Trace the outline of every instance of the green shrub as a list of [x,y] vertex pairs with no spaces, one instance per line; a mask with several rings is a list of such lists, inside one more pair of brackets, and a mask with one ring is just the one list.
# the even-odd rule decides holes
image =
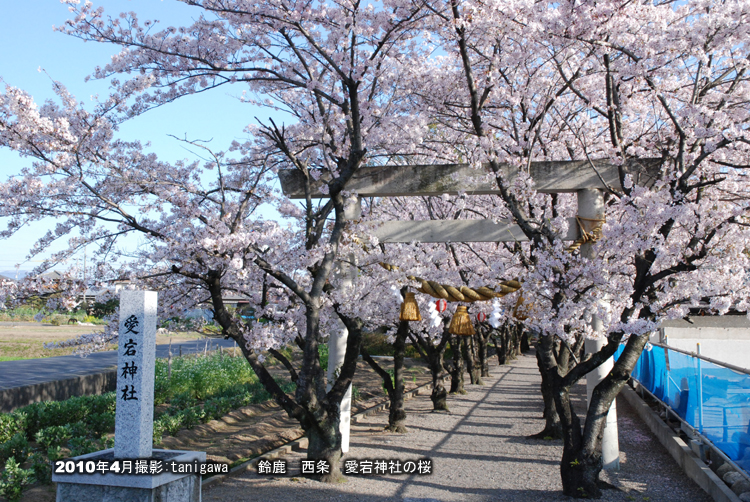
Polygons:
[[214,400],[207,400],[204,404],[203,410],[204,410],[207,420],[215,419],[216,418],[222,416],[218,402]]
[[186,409],[181,412],[183,416],[182,423],[185,428],[190,429],[201,423],[202,419],[205,415],[200,407],[195,407]]
[[180,410],[189,408],[197,405],[197,400],[192,396],[190,392],[183,392],[174,396],[170,401],[170,407]]
[[318,350],[320,365],[323,371],[326,372],[328,367],[329,350],[327,344],[318,344]]
[[25,414],[21,412],[12,412],[14,413],[0,414],[0,443],[3,443],[9,440],[15,435],[20,432],[25,432],[27,420]]
[[45,484],[51,484],[52,464],[63,457],[60,445],[46,449],[46,453],[39,451],[33,453],[30,458],[31,466],[36,481]]
[[84,421],[89,427],[90,432],[95,438],[99,438],[110,431],[114,430],[115,424],[115,413],[111,412],[105,412],[103,413],[95,413],[87,416]]
[[44,306],[45,302],[40,299],[38,305],[29,305],[21,306],[11,309],[7,309],[0,312],[0,320],[5,321],[21,321],[32,322],[34,321],[34,317]]
[[162,359],[157,360],[155,369],[156,375],[155,402],[169,402],[184,409],[195,405],[195,399],[203,400],[216,395],[231,387],[249,382],[256,382],[257,378],[245,358],[229,357],[219,353],[215,353],[205,357],[180,357],[172,359],[172,378],[168,377],[168,362]]
[[45,484],[51,484],[51,478],[52,469],[51,462],[53,462],[47,458],[49,457],[41,452],[35,452],[30,456],[31,467],[36,481]]
[[[98,396],[89,396],[73,397],[63,401],[50,401],[32,404],[22,408],[18,411],[26,414],[26,437],[32,440],[38,431],[51,426],[62,426],[80,421],[91,415],[110,412],[114,413],[116,404],[114,391]],[[76,436],[81,434],[72,434]]]
[[0,494],[9,502],[15,502],[19,500],[25,488],[34,482],[33,471],[20,468],[20,464],[14,459],[10,457],[5,464],[5,470],[0,475]]
[[[364,346],[370,355],[377,355],[390,356],[394,355],[394,349],[393,345],[389,343],[386,335],[379,332],[370,332],[368,333],[363,333],[362,345]],[[412,358],[419,358],[420,356],[419,351],[410,344],[405,347],[405,357]]]
[[114,298],[104,302],[96,302],[93,304],[92,311],[93,316],[100,318],[104,318],[105,317],[113,314],[119,305],[119,299]]
[[[390,377],[391,383],[392,386],[395,387],[395,380],[394,371],[392,368],[386,370]],[[385,386],[385,382],[383,382],[382,387],[383,391],[386,395],[387,396],[388,394]],[[405,389],[405,384],[403,376],[402,378],[402,382],[401,382]]]
[[47,449],[61,446],[71,438],[71,434],[70,429],[64,426],[50,426],[36,433],[35,438],[38,444]]
[[81,421],[73,423],[67,424],[65,427],[68,431],[71,439],[80,438],[85,438],[89,436],[89,428],[84,421]]
[[393,355],[394,349],[392,344],[388,343],[388,338],[384,333],[378,332],[363,332],[362,344],[370,355],[380,355],[389,356]]
[[[154,444],[160,444],[164,434],[177,434],[183,427],[191,428],[198,424],[221,417],[231,410],[255,403],[266,402],[271,398],[243,358],[214,354],[207,357],[187,357],[174,359],[172,379],[168,378],[166,360],[156,360],[156,389],[162,402],[169,402],[169,409],[154,420]],[[59,455],[60,447],[67,443],[73,456],[95,451],[100,443],[107,449],[114,439],[104,436],[114,429],[116,396],[113,392],[98,396],[73,397],[65,401],[34,403],[9,414],[0,414],[0,459],[14,458],[21,463],[28,455],[28,441],[35,439],[44,452]],[[278,381],[284,392],[293,393],[297,386],[289,381]],[[37,464],[41,461],[36,455],[33,460]],[[327,358],[327,349],[324,349],[324,362]],[[38,467],[40,474],[44,474],[43,467]],[[201,407],[198,397],[205,402]]]
[[74,457],[94,452],[99,450],[99,445],[88,437],[74,437],[69,441],[70,457]]
[[167,420],[166,424],[166,428],[167,432],[171,435],[176,435],[183,426],[184,415],[180,414],[174,416],[170,416]]
[[153,444],[157,446],[161,444],[163,440],[164,426],[163,422],[158,419],[154,421],[153,428]]
[[184,416],[180,412],[176,415],[165,414],[154,421],[154,430],[159,432],[160,436],[166,433],[170,435],[175,435],[182,427]]
[[9,459],[13,459],[20,464],[26,460],[29,454],[29,443],[22,431],[14,435],[10,440],[5,442],[0,445],[0,463],[6,462]]
[[50,463],[54,462],[62,458],[63,458],[62,450],[60,446],[55,446],[47,449],[47,457]]

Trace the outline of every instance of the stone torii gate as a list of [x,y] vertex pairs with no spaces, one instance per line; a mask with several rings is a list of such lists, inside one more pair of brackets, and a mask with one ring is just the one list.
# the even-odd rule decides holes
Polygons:
[[[487,165],[480,170],[465,164],[448,164],[444,165],[403,165],[367,166],[360,169],[346,185],[346,189],[363,197],[424,196],[456,195],[460,192],[470,195],[500,194],[493,176]],[[622,191],[618,166],[600,160],[530,162],[529,171],[537,191],[543,193],[578,193],[578,216],[590,219],[602,219],[604,215],[603,190]],[[514,242],[528,240],[519,226],[510,221],[495,223],[490,220],[428,220],[424,221],[386,221],[373,227],[372,232],[381,242],[422,242],[427,243],[450,242]],[[619,469],[619,451],[616,406],[614,401],[609,411],[602,441],[602,459],[605,470]],[[630,174],[636,184],[650,186],[656,178],[660,159],[633,159],[622,166],[625,173]],[[284,194],[291,198],[305,198],[305,177],[300,170],[279,170],[279,177]],[[343,363],[347,333],[345,329],[337,336],[331,336],[329,340],[329,370]],[[612,358],[587,375],[587,396],[589,404],[594,387],[609,373],[614,363]],[[580,236],[575,218],[571,218],[566,235],[559,235],[562,240],[574,241]],[[326,179],[322,176],[316,181],[311,181],[311,197],[316,198],[328,197],[318,189]],[[518,169],[508,165],[501,165],[504,177],[510,184],[518,174]],[[585,346],[588,353],[598,352],[604,345],[604,340],[587,340]],[[341,420],[341,433],[346,442],[341,449],[348,452],[349,420]],[[358,203],[346,211],[346,219],[358,219],[361,211]],[[342,417],[349,416],[350,398],[346,396],[341,406]],[[586,257],[593,257],[592,244],[583,244],[580,253]],[[602,330],[601,322],[595,315],[591,325],[596,330]]]

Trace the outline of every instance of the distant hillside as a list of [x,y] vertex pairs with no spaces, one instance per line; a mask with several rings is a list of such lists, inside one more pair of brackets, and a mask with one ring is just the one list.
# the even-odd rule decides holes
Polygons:
[[0,275],[4,276],[11,279],[23,279],[27,274],[28,276],[29,271],[19,270],[21,271],[16,272],[16,270],[6,270],[4,271],[0,271]]

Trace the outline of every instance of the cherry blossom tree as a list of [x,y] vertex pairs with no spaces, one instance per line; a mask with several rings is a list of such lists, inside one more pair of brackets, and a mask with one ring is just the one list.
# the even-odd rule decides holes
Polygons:
[[0,309],[4,310],[8,308],[13,304],[16,297],[17,290],[17,286],[15,282],[9,279],[4,278],[0,278]]
[[[100,8],[70,1],[74,17],[63,30],[82,39],[117,44],[123,50],[93,76],[112,79],[112,95],[89,113],[58,84],[59,102],[36,107],[26,93],[8,86],[0,99],[0,143],[32,159],[31,167],[1,185],[0,215],[11,219],[2,236],[48,216],[63,219],[33,252],[74,231],[62,259],[87,243],[100,242],[99,278],[126,277],[161,290],[163,314],[209,301],[224,335],[236,339],[260,380],[289,415],[298,419],[310,438],[309,458],[329,460],[336,479],[340,447],[338,406],[354,372],[363,328],[393,324],[398,303],[386,289],[415,284],[409,276],[474,286],[516,277],[522,280],[525,324],[540,333],[540,364],[560,420],[564,441],[561,475],[566,495],[599,497],[600,443],[606,411],[627,379],[649,335],[661,320],[685,316],[689,305],[703,300],[718,312],[747,309],[747,186],[744,174],[748,159],[747,1],[670,3],[584,2],[387,1],[372,7],[351,3],[214,0],[184,0],[202,13],[191,27],[161,29],[131,13],[109,19]],[[361,242],[362,230],[344,219],[346,184],[363,164],[415,159],[488,164],[500,195],[481,199],[476,210],[461,196],[453,202],[484,217],[513,219],[529,241],[501,246],[420,246],[420,255],[389,244],[375,253],[376,241]],[[163,163],[136,143],[116,140],[117,123],[188,95],[232,84],[248,86],[248,101],[288,113],[294,123],[261,122],[250,128],[255,138],[221,153],[195,141],[192,147],[205,151],[206,162]],[[531,161],[607,159],[619,167],[620,187],[607,186],[604,226],[591,251],[570,250],[560,237],[576,212],[575,196],[538,193],[527,171]],[[621,342],[626,345],[612,371],[596,389],[583,425],[570,406],[570,386],[611,357]],[[329,391],[316,348],[340,320],[349,330],[346,358]],[[265,369],[263,356],[291,342],[304,351],[299,371],[276,351],[298,386],[294,396],[284,394]],[[299,169],[306,181],[304,202],[297,206],[274,192],[272,182],[279,168]],[[257,313],[275,322],[246,326],[222,301],[224,291],[246,295]],[[334,271],[337,260],[357,255],[361,286],[344,289]],[[134,234],[146,239],[134,259],[115,261],[117,241]],[[288,226],[258,217],[260,203],[271,202],[294,221]],[[656,158],[656,175],[647,180],[629,175],[631,161]],[[603,337],[608,341],[599,352],[580,357],[582,340]],[[321,179],[330,199],[314,204],[311,184]],[[263,299],[264,284],[285,290],[274,303]],[[408,206],[398,214],[429,214],[428,207]],[[378,270],[379,260],[396,265],[398,272]],[[602,321],[602,331],[591,328],[594,317]],[[507,179],[507,164],[519,175]]]
[[[99,242],[102,261],[98,278],[125,277],[161,291],[160,311],[165,317],[208,300],[224,335],[235,339],[264,386],[288,414],[300,421],[310,441],[309,458],[328,460],[332,472],[324,480],[337,479],[340,453],[339,404],[353,376],[364,321],[336,313],[339,304],[331,294],[335,284],[334,271],[346,225],[344,214],[345,184],[364,162],[408,150],[420,142],[424,120],[411,114],[400,79],[401,67],[420,59],[414,40],[423,16],[421,3],[391,0],[375,7],[351,3],[214,0],[184,1],[201,11],[192,27],[157,29],[152,21],[141,22],[133,12],[110,18],[90,3],[69,2],[73,17],[62,30],[81,39],[116,44],[123,50],[94,74],[94,78],[113,78],[111,96],[89,113],[58,85],[60,101],[37,108],[23,91],[8,87],[0,104],[0,142],[35,160],[30,168],[2,185],[2,214],[12,218],[6,233],[47,216],[64,219],[53,233],[41,240],[35,252],[74,230],[67,256],[86,243]],[[226,84],[244,85],[249,102],[288,114],[292,123],[260,122],[248,128],[254,139],[222,153],[195,141],[190,145],[203,151],[206,162],[165,163],[143,150],[142,145],[115,140],[117,123],[192,93],[209,91]],[[339,317],[350,331],[344,364],[328,391],[317,348]],[[304,352],[298,370],[276,350],[298,387],[293,397],[284,393],[263,365],[265,352],[295,342]],[[307,181],[307,196],[300,207],[274,193],[273,180],[279,168],[299,169]],[[248,326],[226,307],[221,294],[229,292],[247,295],[257,314],[275,322]],[[130,260],[114,260],[117,241],[136,233],[147,241]],[[257,209],[265,201],[293,220],[289,226],[259,218]],[[330,199],[319,204],[311,198],[310,183],[321,175]],[[270,304],[260,297],[265,283],[287,291]]]
[[78,307],[80,303],[79,299],[85,288],[84,284],[76,278],[78,272],[75,268],[61,272],[57,272],[55,276],[47,275],[28,275],[18,282],[5,278],[0,278],[0,310],[11,309],[15,307],[33,304],[40,311],[34,316],[37,321],[43,319],[45,315],[60,311],[66,312],[72,311]]
[[[627,379],[649,336],[661,320],[687,315],[689,305],[705,300],[717,313],[747,310],[747,187],[744,171],[748,159],[747,3],[693,2],[674,3],[582,2],[462,2],[430,3],[435,22],[433,34],[447,55],[440,61],[444,73],[423,91],[441,125],[432,145],[437,157],[489,163],[504,205],[532,244],[516,256],[528,267],[522,279],[529,326],[541,333],[541,367],[552,390],[563,431],[564,447],[561,469],[564,493],[578,497],[600,497],[598,477],[602,465],[600,445],[607,409]],[[576,160],[607,159],[619,166],[620,187],[607,187],[603,235],[593,247],[593,257],[570,251],[558,236],[575,206],[561,196],[548,196],[534,191],[534,181],[524,174],[531,160]],[[596,388],[583,424],[570,404],[570,387],[614,354],[621,342],[626,345],[612,371]],[[649,181],[628,175],[627,162],[645,158],[658,158],[656,175]],[[599,352],[580,358],[576,355],[583,338],[604,337],[607,342]],[[521,174],[511,182],[504,176],[503,163],[511,164]],[[591,328],[594,316],[603,322],[601,334]]]

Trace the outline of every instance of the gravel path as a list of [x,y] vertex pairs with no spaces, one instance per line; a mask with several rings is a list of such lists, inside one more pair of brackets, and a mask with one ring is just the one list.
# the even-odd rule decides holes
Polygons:
[[[508,366],[491,366],[492,376],[484,379],[485,386],[467,386],[468,395],[449,397],[450,413],[433,413],[429,395],[420,395],[406,402],[409,433],[401,435],[382,432],[387,420],[387,412],[377,413],[352,426],[351,451],[343,459],[416,461],[427,458],[432,460],[433,474],[367,475],[347,476],[348,482],[337,485],[327,485],[300,476],[300,466],[306,452],[296,452],[284,457],[288,464],[289,474],[282,476],[259,475],[252,470],[205,489],[203,495],[204,502],[257,501],[313,501],[336,500],[425,502],[442,501],[545,501],[571,500],[562,495],[559,474],[559,461],[562,449],[560,441],[530,440],[525,437],[543,429],[541,397],[539,393],[540,378],[534,356],[524,356]],[[684,475],[681,470],[623,400],[618,400],[621,459],[621,471],[613,474],[605,474],[601,477],[619,488],[605,492],[603,500],[655,502],[659,501],[710,502],[710,497]],[[576,394],[577,403],[582,406],[586,388],[579,384]]]

